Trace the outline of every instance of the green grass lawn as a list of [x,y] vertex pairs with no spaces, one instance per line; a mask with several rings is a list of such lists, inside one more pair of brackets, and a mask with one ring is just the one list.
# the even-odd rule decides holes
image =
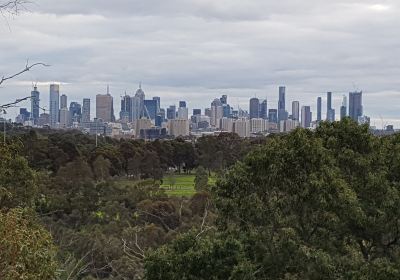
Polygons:
[[[161,186],[166,192],[168,195],[173,196],[184,196],[189,197],[194,195],[196,191],[195,192],[194,185],[195,176],[194,174],[192,175],[176,175],[174,176],[166,175],[163,180],[163,184]],[[210,179],[209,177],[209,184],[211,185],[215,184],[215,178],[211,177]]]
[[[189,175],[183,174],[185,175],[177,175],[179,174],[173,176],[166,174],[162,182],[161,186],[169,196],[188,197],[193,196],[196,192],[194,188],[194,184],[195,176],[194,174]],[[119,179],[114,182],[118,185],[125,186],[134,185],[139,182],[127,179]],[[215,177],[209,177],[209,185],[214,185],[216,180]],[[175,183],[172,182],[175,181]]]

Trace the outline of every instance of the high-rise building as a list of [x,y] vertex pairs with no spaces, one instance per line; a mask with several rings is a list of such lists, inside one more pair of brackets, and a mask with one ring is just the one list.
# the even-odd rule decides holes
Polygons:
[[56,127],[56,126],[59,121],[59,108],[60,110],[59,101],[59,85],[55,84],[51,84],[50,87],[50,96],[49,111],[50,115],[49,122],[51,127]]
[[144,117],[151,119],[151,120],[155,120],[157,115],[157,111],[158,109],[157,100],[144,100]]
[[67,96],[64,94],[60,96],[60,109],[63,108],[68,108],[67,102],[68,102]]
[[300,105],[299,101],[293,101],[292,104],[292,120],[294,120],[299,121],[300,113]]
[[347,115],[347,98],[344,94],[343,97],[343,99],[342,104],[340,108],[340,119],[343,120]]
[[60,108],[60,120],[59,125],[60,123],[60,128],[64,129],[70,127],[70,125],[71,121],[70,112],[67,107],[64,107]]
[[223,117],[223,106],[220,100],[221,99],[216,98],[211,104],[211,126],[216,127],[220,126],[219,125],[220,119],[224,118]]
[[157,103],[157,114],[161,113],[160,112],[160,110],[161,108],[160,109],[161,104],[160,106],[161,102],[160,104],[161,100],[160,97],[156,96],[157,97],[153,97],[153,101],[154,99]]
[[90,116],[91,112],[90,103],[90,99],[86,98],[83,99],[82,117],[82,122],[85,123],[89,123],[91,118]]
[[319,97],[317,99],[317,122],[318,122],[322,121],[322,99],[323,98]]
[[220,100],[223,105],[227,105],[227,97],[228,99],[227,95],[222,95],[220,99]]
[[268,121],[264,120],[266,119],[258,118],[254,118],[250,120],[250,132],[253,133],[259,133],[264,132],[268,130]]
[[312,114],[311,111],[310,106],[302,106],[301,115],[301,125],[303,128],[307,128],[311,127],[312,118]]
[[250,137],[250,120],[249,120],[245,118],[240,118],[234,122],[234,132],[240,136],[241,137]]
[[139,89],[136,91],[135,96],[131,98],[131,114],[132,121],[139,119],[145,116],[144,103],[145,98],[145,94],[143,90],[142,89],[141,84],[139,84]]
[[188,110],[189,109],[185,107],[182,107],[178,108],[178,119],[188,119],[189,117]]
[[131,108],[132,104],[131,97],[125,93],[125,94],[121,99],[120,119],[120,120],[124,122],[124,123],[132,121],[132,114],[131,116],[132,111]]
[[186,105],[187,107],[186,101],[179,101],[179,108],[186,108]]
[[193,109],[193,116],[200,115],[201,115],[201,109]]
[[288,114],[286,111],[285,94],[286,96],[286,87],[282,86],[280,86],[279,88],[279,92],[278,111],[278,121],[285,120],[288,118]]
[[234,120],[230,118],[224,117],[220,120],[220,124],[219,128],[221,129],[221,131],[232,133],[233,132],[234,124]]
[[259,113],[260,111],[259,117],[265,120],[269,119],[268,118],[268,104],[267,99],[266,99],[262,101],[260,105],[260,108]]
[[189,120],[181,119],[172,119],[168,121],[169,135],[176,137],[183,136],[188,136],[189,134]]
[[249,111],[250,113],[250,119],[257,118],[259,118],[260,103],[258,98],[251,98],[250,101]]
[[98,94],[96,97],[96,119],[100,119],[104,122],[112,122],[115,120],[113,106],[113,98],[110,94],[109,91],[109,87],[107,90],[107,94],[101,95],[103,94]]
[[211,108],[205,108],[205,116],[207,116],[211,118]]
[[334,122],[335,120],[335,111],[332,107],[332,92],[327,92],[327,115],[326,120],[330,122]]
[[269,109],[268,112],[268,119],[270,123],[278,123],[278,110],[276,109]]
[[39,120],[40,114],[40,92],[38,91],[36,85],[31,93],[31,117],[30,117],[34,125],[37,125]]
[[168,109],[167,107],[167,119],[169,120],[176,119],[176,107],[175,105],[171,105]]
[[359,117],[361,117],[363,114],[362,95],[362,91],[358,92],[357,91],[355,92],[350,92],[349,95],[349,115],[353,120],[357,122]]
[[71,102],[70,105],[69,109],[70,113],[71,120],[72,122],[76,122],[80,123],[82,118],[82,108],[80,104],[76,102]]

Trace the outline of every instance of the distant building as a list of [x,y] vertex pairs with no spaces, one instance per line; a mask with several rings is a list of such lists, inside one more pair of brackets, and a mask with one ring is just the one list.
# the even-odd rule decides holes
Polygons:
[[260,114],[259,117],[265,120],[269,119],[268,118],[268,104],[267,99],[266,99],[262,101],[260,105],[260,111],[259,109]]
[[211,108],[205,108],[205,112],[204,115],[210,117],[211,119]]
[[132,101],[130,96],[125,93],[125,94],[121,99],[120,118],[121,121],[125,123],[133,121],[132,120]]
[[200,115],[201,115],[201,109],[193,109],[193,116]]
[[264,132],[268,130],[268,121],[264,120],[266,119],[258,118],[254,118],[250,120],[250,133],[257,133]]
[[211,104],[211,126],[216,127],[220,126],[219,125],[219,120],[223,118],[223,107],[221,102],[220,99],[215,99]]
[[105,122],[112,122],[115,120],[113,106],[113,97],[108,93],[103,95],[99,93],[96,97],[96,118],[99,119],[103,120]]
[[227,105],[227,100],[228,102],[227,97],[228,99],[227,95],[222,95],[222,98],[221,96],[220,100],[222,104],[223,105]]
[[45,113],[41,113],[43,114],[40,114],[38,122],[38,125],[42,127],[45,126],[50,125],[50,114]]
[[344,94],[342,104],[340,108],[340,119],[343,120],[347,115],[347,98]]
[[278,111],[278,121],[285,120],[288,118],[288,114],[286,110],[286,104],[285,99],[286,91],[286,87],[282,86],[280,86],[279,88],[279,92]]
[[70,127],[71,119],[70,112],[67,107],[64,107],[60,109],[60,117],[59,128],[64,129]]
[[71,121],[74,122],[81,123],[82,117],[82,108],[80,104],[76,102],[71,102],[70,105],[69,109],[71,118]]
[[160,106],[161,102],[160,104],[161,101],[160,97],[156,96],[157,97],[153,97],[153,101],[154,99],[157,103],[157,114],[161,113],[160,112],[161,106],[160,108],[161,104]]
[[327,92],[327,116],[326,120],[330,122],[334,122],[335,120],[335,111],[332,107],[332,92]]
[[299,101],[293,101],[292,104],[292,120],[299,121],[300,111],[300,105]]
[[171,105],[168,109],[167,107],[167,119],[169,120],[176,119],[176,107],[175,105]]
[[183,136],[188,136],[189,134],[189,120],[181,119],[173,119],[168,121],[169,135],[176,137]]
[[186,108],[187,106],[186,101],[179,101],[179,108]]
[[358,92],[350,92],[349,95],[349,115],[353,120],[357,122],[359,117],[361,117],[363,114],[362,95],[362,91]]
[[269,109],[268,118],[269,122],[272,123],[278,123],[278,111],[275,109]]
[[60,109],[63,108],[68,108],[67,102],[68,100],[67,96],[64,94],[62,96],[61,94],[60,101]]
[[301,115],[301,125],[303,128],[307,128],[311,127],[312,118],[312,114],[311,111],[310,106],[302,106]]
[[51,84],[50,87],[50,95],[49,108],[50,116],[49,120],[51,128],[52,127],[56,127],[56,126],[59,121],[59,108],[60,110],[59,101],[59,85],[53,84]]
[[250,137],[250,122],[248,119],[242,118],[243,119],[239,119],[234,122],[234,132],[240,136],[241,137]]
[[38,125],[39,118],[40,114],[40,92],[38,91],[36,85],[31,93],[31,115],[30,117],[33,123],[33,124]]
[[83,99],[82,116],[82,123],[89,123],[91,118],[90,119],[91,110],[90,105],[91,107],[90,100],[91,99],[86,98],[84,99]]
[[297,120],[293,120],[289,119],[285,121],[281,121],[280,125],[279,126],[280,132],[284,133],[285,132],[289,132],[299,127],[300,126],[300,122]]
[[259,118],[260,103],[258,98],[251,98],[250,101],[249,111],[250,113],[250,119],[257,118]]
[[187,120],[189,117],[188,110],[189,109],[185,107],[181,107],[179,108],[178,109],[178,119],[182,119]]
[[153,125],[150,119],[143,118],[135,121],[135,136],[136,138],[140,138],[140,131],[152,128]]
[[221,131],[228,132],[230,133],[234,131],[234,120],[230,118],[223,117],[220,121],[220,126]]
[[147,117],[152,120],[155,120],[158,113],[158,104],[157,100],[144,100],[144,112],[145,110],[144,116]]
[[321,122],[322,120],[322,99],[323,98],[319,97],[317,99],[317,122]]

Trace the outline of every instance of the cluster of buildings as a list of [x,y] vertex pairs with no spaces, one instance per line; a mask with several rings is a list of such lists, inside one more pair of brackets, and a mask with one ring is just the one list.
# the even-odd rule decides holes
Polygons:
[[[60,95],[60,86],[53,83],[50,87],[50,94],[48,110],[41,107],[40,102],[40,94],[36,86],[31,93],[31,112],[22,107],[16,121],[27,126],[40,127],[48,127],[56,129],[79,129],[90,134],[105,135],[113,137],[126,137],[152,140],[153,139],[172,138],[182,136],[198,136],[230,132],[236,133],[242,137],[249,137],[281,132],[288,132],[298,127],[309,128],[315,128],[322,119],[322,97],[317,97],[317,109],[315,120],[309,106],[300,106],[300,101],[292,101],[290,111],[287,110],[286,97],[286,90],[284,86],[279,87],[279,100],[276,108],[270,108],[267,99],[251,98],[249,102],[249,110],[235,109],[228,104],[228,96],[224,95],[213,100],[209,108],[201,109],[193,109],[190,116],[186,101],[180,101],[179,106],[173,105],[162,109],[160,96],[147,99],[141,85],[133,95],[124,94],[121,98],[119,117],[115,118],[114,105],[114,99],[108,88],[106,94],[97,94],[95,102],[95,118],[91,119],[91,100],[84,97],[81,103],[75,101],[68,104],[68,97],[64,94]],[[369,118],[363,115],[362,92],[350,92],[348,98],[344,95],[339,118],[349,117],[360,123],[369,123]],[[332,93],[328,91],[327,96],[326,121],[335,121],[336,112],[332,105]]]

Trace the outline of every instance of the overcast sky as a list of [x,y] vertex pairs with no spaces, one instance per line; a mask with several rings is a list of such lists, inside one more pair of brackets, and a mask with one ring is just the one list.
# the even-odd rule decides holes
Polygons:
[[302,105],[311,105],[315,116],[316,98],[323,95],[326,107],[326,91],[334,92],[334,105],[338,114],[342,96],[355,89],[364,90],[364,113],[372,118],[374,124],[379,127],[386,123],[393,123],[400,128],[400,4],[399,0],[232,0],[36,0],[35,4],[28,6],[29,11],[14,18],[0,19],[0,75],[11,74],[23,68],[27,57],[33,62],[41,61],[53,65],[49,68],[37,68],[0,88],[0,104],[30,94],[32,82],[38,82],[42,104],[48,108],[48,83],[61,82],[61,92],[67,94],[70,101],[81,101],[83,97],[95,98],[96,94],[105,92],[108,83],[114,96],[115,110],[119,113],[120,94],[133,94],[141,80],[147,97],[161,96],[161,106],[166,107],[182,99],[187,101],[190,108],[210,106],[211,100],[223,94],[228,94],[230,105],[248,109],[248,99],[254,96],[268,99],[269,108],[277,108],[278,85],[287,85],[287,109],[291,112],[291,101],[299,100]]

